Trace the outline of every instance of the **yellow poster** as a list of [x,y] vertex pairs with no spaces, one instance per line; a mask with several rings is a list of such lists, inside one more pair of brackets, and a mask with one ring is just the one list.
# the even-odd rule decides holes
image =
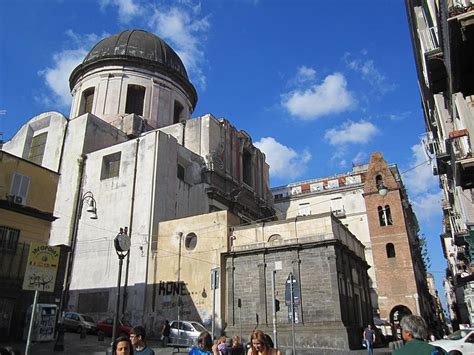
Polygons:
[[55,287],[56,275],[59,262],[60,248],[33,242],[30,245],[28,260],[24,278],[23,287],[24,290],[36,290],[46,292],[53,292]]

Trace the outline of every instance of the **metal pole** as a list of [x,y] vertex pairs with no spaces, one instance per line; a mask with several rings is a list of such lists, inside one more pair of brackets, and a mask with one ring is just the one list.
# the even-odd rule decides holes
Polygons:
[[112,339],[111,338],[112,344],[115,339],[117,335],[117,330],[119,319],[120,299],[121,276],[122,270],[123,260],[124,256],[122,255],[118,255],[119,259],[119,271],[118,275],[117,292],[117,298],[115,314],[113,326]]
[[272,307],[273,315],[272,313],[273,327],[273,339],[275,347],[276,348],[278,349],[277,330],[277,324],[276,305],[275,298],[276,294],[275,287],[275,282],[276,270],[272,270],[272,296]]
[[29,355],[30,345],[31,347],[31,341],[33,326],[35,319],[36,310],[39,292],[36,288],[35,292],[34,299],[30,321],[28,333],[25,355]]
[[241,306],[239,309],[239,317],[240,333],[240,341],[243,342],[242,333],[242,328],[241,313]]
[[295,321],[294,299],[293,282],[294,284],[292,272],[291,274],[290,272],[290,288],[291,308],[291,317],[292,323],[291,321],[292,327],[292,354],[295,355],[296,355],[295,344],[295,329],[294,325]]
[[215,338],[215,302],[216,284],[216,270],[213,270],[212,273],[213,292],[212,301],[212,330],[211,328],[212,336],[213,341]]
[[178,236],[179,234],[179,247],[178,268],[178,283],[177,304],[177,310],[178,330],[178,339],[180,339],[180,332],[181,328],[180,317],[180,307],[181,295],[180,288],[181,290],[180,283],[180,276],[181,266],[180,268],[181,262],[181,255],[182,237],[183,233],[179,231]]

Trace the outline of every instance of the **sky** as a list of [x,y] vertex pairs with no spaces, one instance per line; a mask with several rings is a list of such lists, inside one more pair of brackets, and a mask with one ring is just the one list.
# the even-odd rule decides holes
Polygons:
[[421,141],[425,131],[413,54],[404,1],[396,0],[343,0],[337,1],[303,0],[212,0],[199,2],[191,0],[172,1],[136,0],[1,0],[0,5],[0,127],[4,140],[10,139],[21,126],[31,118],[45,111],[58,111],[69,117],[70,99],[68,80],[71,71],[100,39],[127,29],[142,29],[155,33],[171,45],[180,56],[198,93],[198,103],[192,117],[210,113],[219,118],[226,118],[236,127],[249,133],[255,145],[265,153],[270,167],[271,185],[275,187],[292,182],[350,172],[353,164],[367,163],[372,151],[381,151],[387,163],[397,163],[420,224],[420,234],[427,238],[430,261],[429,270],[435,277],[440,294],[446,262],[443,257],[439,236],[442,230],[441,190]]

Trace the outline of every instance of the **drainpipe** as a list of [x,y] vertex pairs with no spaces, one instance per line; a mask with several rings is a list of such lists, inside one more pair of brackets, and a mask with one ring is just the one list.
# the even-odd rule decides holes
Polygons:
[[[66,138],[68,131],[70,120],[68,119],[67,118],[66,125],[62,142],[61,151],[60,155],[58,168],[57,172],[60,173],[62,164],[63,157],[65,144]],[[82,180],[82,175],[81,177],[81,182]]]
[[[146,258],[145,282],[144,297],[144,311],[146,310],[148,299],[148,282],[149,260],[149,255],[151,255],[152,242],[153,236],[153,225],[152,225],[154,213],[154,198],[156,191],[156,168],[158,153],[158,137],[159,131],[155,131],[155,144],[153,164],[153,169],[151,187],[151,191],[149,205],[149,221],[148,242]],[[142,314],[142,323],[145,324],[145,311]]]
[[[134,167],[133,183],[132,188],[131,204],[130,209],[130,215],[128,227],[128,235],[131,239],[132,235],[134,209],[135,193],[137,173],[137,168],[138,154],[140,139],[137,137],[136,141],[135,162]],[[128,285],[128,277],[129,273],[130,255],[130,251],[127,255],[126,263],[125,278],[124,289],[122,309],[122,315],[126,312],[128,297],[127,287]]]

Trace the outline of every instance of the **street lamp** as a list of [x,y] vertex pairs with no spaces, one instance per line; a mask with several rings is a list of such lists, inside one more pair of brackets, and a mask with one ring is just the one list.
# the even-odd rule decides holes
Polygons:
[[[59,311],[59,316],[62,316],[62,314],[69,301],[69,293],[72,271],[72,267],[74,262],[75,250],[77,242],[77,238],[79,223],[82,215],[82,211],[85,201],[87,205],[86,212],[90,213],[89,218],[94,219],[98,218],[97,214],[96,201],[92,192],[90,191],[85,191],[76,202],[76,207],[73,224],[73,230],[69,242],[71,246],[67,260],[67,264],[64,289],[61,297],[61,301]],[[64,351],[63,338],[64,334],[60,332],[58,335],[54,348],[55,351]]]
[[126,232],[124,232],[123,228],[120,228],[120,233],[115,237],[114,241],[114,245],[119,261],[118,281],[117,286],[117,298],[115,314],[113,326],[112,339],[112,343],[115,339],[117,334],[117,329],[119,322],[120,300],[121,275],[122,272],[123,260],[128,254],[131,246],[130,238]]

